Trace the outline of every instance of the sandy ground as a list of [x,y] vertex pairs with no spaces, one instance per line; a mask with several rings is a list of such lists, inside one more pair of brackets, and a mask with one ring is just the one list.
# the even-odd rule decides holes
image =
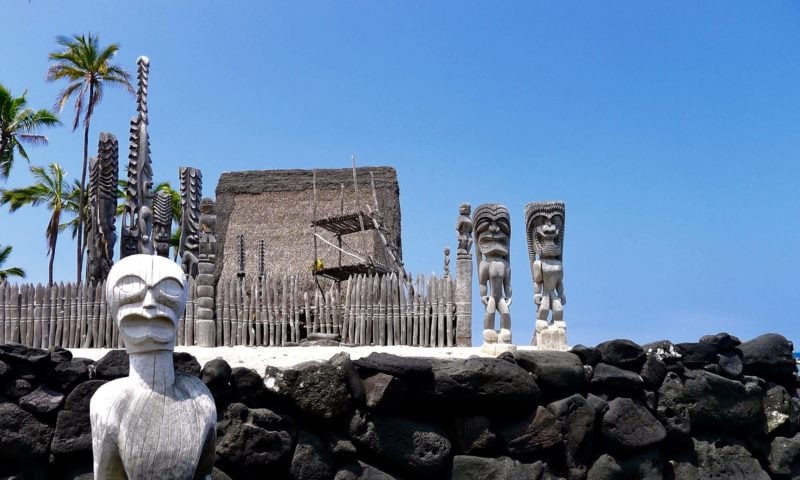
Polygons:
[[[365,346],[361,347],[326,347],[322,346],[304,347],[248,347],[238,346],[234,347],[204,348],[200,347],[176,347],[176,352],[187,352],[194,356],[202,366],[211,359],[221,358],[225,360],[233,367],[239,367],[244,366],[255,370],[263,375],[265,367],[269,365],[281,368],[289,367],[310,360],[325,361],[341,351],[347,352],[353,360],[368,355],[373,352],[382,352],[411,357],[466,358],[473,356],[484,356],[479,347],[463,348],[433,348],[402,346],[380,347]],[[70,349],[75,357],[89,358],[95,360],[99,359],[107,353],[110,349],[79,349]],[[532,350],[536,347],[518,346],[518,350]]]

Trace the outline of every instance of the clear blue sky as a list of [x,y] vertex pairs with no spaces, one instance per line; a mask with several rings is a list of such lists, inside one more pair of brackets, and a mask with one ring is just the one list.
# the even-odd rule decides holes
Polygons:
[[[535,313],[523,223],[523,206],[529,201],[559,199],[567,202],[565,265],[569,342],[589,344],[623,336],[641,342],[665,338],[693,342],[702,334],[728,331],[746,339],[771,330],[800,340],[800,194],[800,4],[790,1],[441,2],[351,1],[304,2],[110,1],[10,0],[3,3],[4,28],[0,32],[0,82],[17,95],[27,88],[31,105],[50,108],[61,85],[43,82],[55,36],[92,31],[122,46],[116,62],[134,72],[137,55],[151,57],[150,127],[155,179],[176,182],[180,164],[202,168],[206,195],[212,192],[222,171],[282,168],[347,167],[354,153],[360,165],[391,165],[397,169],[401,193],[404,258],[412,273],[441,271],[443,246],[455,246],[454,224],[459,203],[504,202],[512,213],[513,330],[516,343],[529,342]],[[31,281],[46,282],[45,209],[0,213],[0,243],[15,246],[10,264],[25,267]],[[29,150],[33,164],[61,163],[74,176],[79,175],[83,136],[67,126],[47,131],[51,145]],[[91,126],[92,149],[101,129],[118,135],[124,156],[134,101],[122,91],[108,90]],[[74,243],[65,235],[58,243],[56,278],[74,280]],[[18,163],[5,187],[26,185],[30,180],[24,161]],[[479,302],[475,307],[475,332],[480,330]]]

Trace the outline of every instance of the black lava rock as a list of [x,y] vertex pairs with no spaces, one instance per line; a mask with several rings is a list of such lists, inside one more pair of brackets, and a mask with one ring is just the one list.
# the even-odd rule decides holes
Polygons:
[[618,339],[600,343],[596,348],[600,353],[602,362],[611,365],[638,373],[645,359],[645,353],[641,346],[632,341],[625,339]]
[[111,380],[128,376],[129,372],[129,360],[127,352],[123,349],[118,349],[110,351],[94,364],[95,370],[95,374],[94,378],[102,380]]
[[791,389],[796,388],[797,380],[796,376],[797,370],[793,354],[793,344],[782,335],[772,333],[762,335],[752,340],[742,343],[739,347],[743,355],[744,374],[756,376],[772,381]]
[[585,388],[585,376],[582,362],[580,357],[574,353],[550,351],[518,351],[515,356],[517,365],[532,373],[536,376],[536,382],[546,395],[562,396],[565,394],[579,392]]

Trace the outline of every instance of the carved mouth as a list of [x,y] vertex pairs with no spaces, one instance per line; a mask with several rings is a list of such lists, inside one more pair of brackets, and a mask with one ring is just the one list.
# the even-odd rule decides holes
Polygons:
[[170,318],[162,316],[157,316],[150,318],[140,315],[129,315],[122,319],[120,323],[120,329],[125,332],[127,339],[133,343],[137,344],[149,341],[157,343],[169,343],[174,340],[175,332],[175,326],[173,322]]
[[507,238],[504,236],[485,235],[480,238],[481,251],[485,254],[490,253],[504,255],[508,255]]

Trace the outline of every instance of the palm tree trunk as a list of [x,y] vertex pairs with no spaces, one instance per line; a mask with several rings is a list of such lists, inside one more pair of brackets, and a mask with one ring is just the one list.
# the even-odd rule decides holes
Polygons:
[[48,271],[48,286],[53,286],[53,271],[54,259],[56,250],[57,238],[58,237],[57,233],[52,237],[52,241],[50,247],[50,257]]
[[89,97],[89,104],[87,107],[87,113],[84,124],[84,137],[83,160],[81,179],[81,191],[79,197],[78,228],[77,235],[77,283],[81,285],[83,266],[83,236],[84,226],[83,222],[85,206],[86,178],[87,170],[88,156],[89,127],[92,110],[92,106],[94,85],[90,82]]

